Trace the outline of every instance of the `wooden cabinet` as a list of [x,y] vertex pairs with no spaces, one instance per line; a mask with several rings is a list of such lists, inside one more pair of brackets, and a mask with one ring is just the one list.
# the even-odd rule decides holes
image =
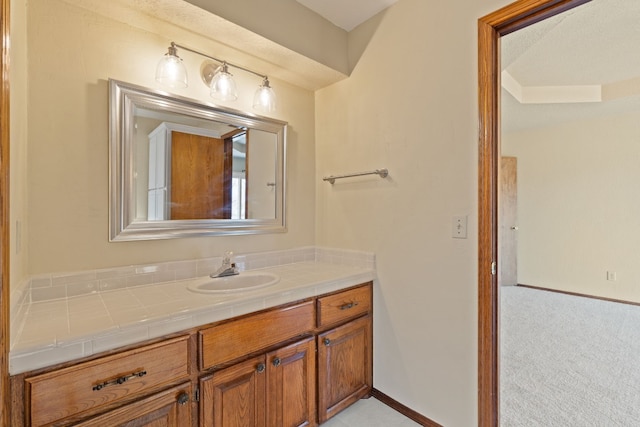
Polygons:
[[370,284],[362,286],[318,298],[317,301],[317,321],[320,328],[343,323],[348,320],[366,314],[371,311],[372,303],[372,293]]
[[276,426],[287,427],[316,426],[316,349],[314,336],[274,351],[267,354],[267,392],[266,396],[267,406],[267,426],[271,427]]
[[33,426],[40,426],[68,419],[75,419],[86,413],[94,413],[102,408],[106,408],[120,401],[125,401],[188,378],[189,372],[186,361],[188,357],[188,336],[183,336],[146,346],[26,378],[25,383],[25,395],[29,402],[28,423]]
[[146,398],[118,408],[88,420],[74,425],[81,427],[125,426],[148,427],[168,427],[187,426],[191,424],[190,382],[174,387]]
[[372,386],[371,316],[364,316],[318,335],[318,402],[319,423],[324,422],[359,399],[369,394]]
[[315,342],[312,336],[298,342],[225,368],[201,379],[200,384],[201,395],[200,410],[202,426],[223,427],[250,426],[261,427],[291,427],[316,425],[315,394]]
[[200,380],[200,422],[202,426],[217,427],[247,426],[264,427],[266,422],[265,394],[266,377],[265,372],[266,368],[264,355],[237,364],[217,372]]
[[317,352],[318,418],[320,424],[324,422],[355,402],[370,393],[373,381],[372,346],[372,283],[317,298],[317,322],[319,330],[317,337]]
[[202,369],[212,368],[242,357],[278,344],[309,332],[314,328],[314,307],[312,301],[306,301],[301,303],[252,314],[218,324],[200,331],[200,364]]
[[372,384],[372,286],[371,282],[348,289],[237,317],[186,331],[173,337],[76,363],[68,363],[12,377],[12,391],[16,404],[12,416],[12,426],[53,426],[70,425],[93,426],[126,426],[277,427],[317,426],[370,392]]

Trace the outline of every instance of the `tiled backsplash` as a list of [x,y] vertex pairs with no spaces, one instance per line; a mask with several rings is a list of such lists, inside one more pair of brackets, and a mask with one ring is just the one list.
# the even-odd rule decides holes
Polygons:
[[[205,276],[213,272],[221,265],[222,256],[202,259],[120,267],[96,270],[65,273],[56,273],[34,276],[19,285],[12,288],[11,299],[11,315],[13,319],[21,318],[25,308],[29,303],[52,300],[138,286],[164,283]],[[287,250],[234,255],[233,260],[240,271],[251,270],[301,262],[313,261],[372,268],[376,268],[373,253],[357,251],[314,247],[305,247]]]
[[[12,332],[9,365],[12,375],[92,355],[126,345],[137,343],[268,308],[328,293],[375,280],[375,266],[374,255],[360,252],[328,249],[314,247],[266,253],[239,255],[234,258],[241,270],[265,269],[279,278],[273,286],[245,292],[206,295],[189,291],[189,285],[207,281],[207,275],[220,265],[220,258],[127,267],[69,274],[55,274],[31,278],[21,294],[24,302],[15,309],[20,315],[11,319]],[[120,287],[104,286],[115,282]],[[87,293],[77,293],[78,288]]]

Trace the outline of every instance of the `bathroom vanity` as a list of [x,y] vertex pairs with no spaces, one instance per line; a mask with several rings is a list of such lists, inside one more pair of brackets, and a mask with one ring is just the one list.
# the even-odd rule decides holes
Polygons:
[[[292,300],[266,308],[208,323],[133,344],[119,347],[90,356],[12,375],[13,415],[13,426],[77,425],[86,426],[125,425],[182,426],[296,426],[321,424],[343,409],[370,393],[372,385],[372,281],[346,285],[344,280],[334,291],[317,293],[321,286],[314,286],[313,297],[295,298],[300,293],[278,290],[293,296]],[[262,290],[262,296],[269,297],[268,291]]]

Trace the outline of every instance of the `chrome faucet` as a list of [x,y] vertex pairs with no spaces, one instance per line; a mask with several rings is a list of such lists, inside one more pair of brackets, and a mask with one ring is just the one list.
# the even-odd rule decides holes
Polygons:
[[230,252],[226,252],[221,265],[216,271],[209,276],[212,278],[216,278],[230,276],[240,274],[236,267],[235,263],[232,263],[231,258],[234,252]]

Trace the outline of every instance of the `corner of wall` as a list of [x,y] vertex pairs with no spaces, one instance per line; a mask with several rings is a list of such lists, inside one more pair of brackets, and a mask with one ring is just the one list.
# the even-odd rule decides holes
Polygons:
[[25,245],[28,230],[27,211],[26,207],[27,199],[26,183],[27,165],[27,58],[27,8],[26,1],[11,1],[11,43],[10,58],[11,64],[10,101],[10,214],[10,268],[11,304],[13,312],[14,300],[14,286],[19,293],[23,281],[27,275],[27,249]]

